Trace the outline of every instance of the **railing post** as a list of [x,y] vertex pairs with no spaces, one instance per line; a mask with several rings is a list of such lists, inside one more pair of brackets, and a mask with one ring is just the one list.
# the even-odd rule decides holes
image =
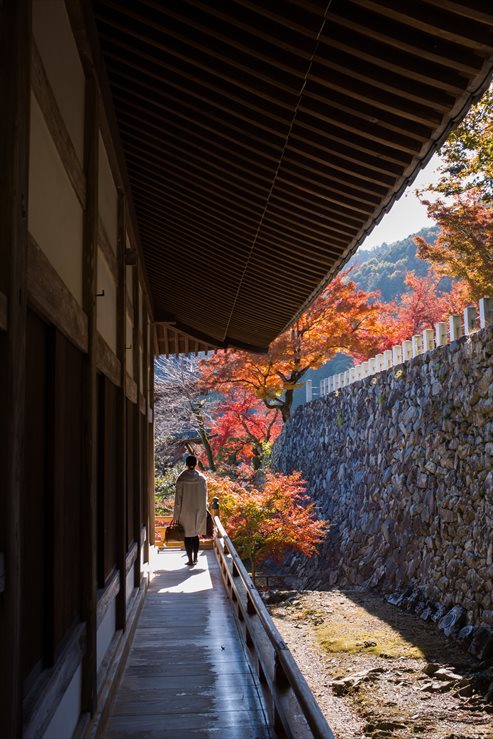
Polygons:
[[247,598],[247,613],[251,615],[255,614],[256,612],[255,606],[249,594],[248,593]]
[[280,689],[286,689],[289,685],[289,681],[287,678],[286,674],[279,658],[279,656],[276,652],[275,661],[275,681]]
[[402,342],[402,360],[405,361],[411,359],[413,355],[412,346],[412,341],[408,340],[406,340]]
[[423,332],[423,348],[424,352],[425,352],[435,349],[434,334],[433,329],[425,329]]
[[402,363],[403,359],[402,352],[402,346],[398,345],[392,347],[392,362],[393,366],[395,366]]
[[306,402],[311,402],[312,400],[313,395],[312,390],[312,380],[307,380],[306,383]]
[[421,335],[417,334],[412,337],[412,352],[413,358],[423,353],[423,340]]
[[448,328],[446,322],[439,322],[435,324],[435,339],[436,347],[445,346],[448,342]]
[[450,342],[455,341],[459,339],[463,336],[463,331],[461,319],[461,315],[453,315],[449,317],[450,337]]
[[489,323],[493,323],[493,298],[489,297],[481,298],[479,302],[480,322],[480,328],[484,328]]
[[464,329],[466,336],[474,332],[478,329],[478,315],[475,306],[471,305],[464,309]]
[[393,364],[393,358],[392,351],[390,350],[385,350],[383,353],[383,368],[386,370],[391,368]]
[[211,514],[213,517],[219,517],[219,500],[217,496],[214,496],[213,498],[210,506]]

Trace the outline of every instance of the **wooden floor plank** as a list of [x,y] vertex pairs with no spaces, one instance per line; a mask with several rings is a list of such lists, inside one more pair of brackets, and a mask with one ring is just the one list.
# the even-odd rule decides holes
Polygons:
[[172,550],[158,556],[158,569],[149,588],[127,663],[111,712],[105,734],[108,739],[134,737],[153,739],[186,739],[217,737],[232,739],[271,739],[273,734],[267,725],[258,682],[252,671],[236,626],[213,552],[201,552],[198,565],[194,568],[187,568],[182,551]]

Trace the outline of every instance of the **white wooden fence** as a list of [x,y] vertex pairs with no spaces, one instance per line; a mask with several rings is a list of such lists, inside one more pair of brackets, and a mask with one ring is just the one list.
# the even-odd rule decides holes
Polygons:
[[[324,396],[362,379],[401,364],[406,361],[426,352],[455,341],[465,335],[469,335],[493,322],[493,298],[486,297],[479,301],[479,317],[476,307],[472,305],[467,307],[462,315],[451,315],[448,322],[440,322],[435,325],[435,330],[428,329],[397,345],[342,373],[336,374],[320,380],[319,396]],[[315,392],[310,379],[306,383],[306,402],[310,402],[313,398]]]

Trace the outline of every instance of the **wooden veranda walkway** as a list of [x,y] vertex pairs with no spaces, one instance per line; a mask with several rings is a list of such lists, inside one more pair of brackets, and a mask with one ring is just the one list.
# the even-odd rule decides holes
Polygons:
[[186,556],[180,549],[159,553],[154,578],[150,584],[125,670],[112,709],[104,736],[108,738],[139,737],[167,739],[222,737],[230,739],[266,739],[274,735],[268,725],[257,677],[250,667],[213,551],[200,551],[198,564],[192,568],[185,566]]

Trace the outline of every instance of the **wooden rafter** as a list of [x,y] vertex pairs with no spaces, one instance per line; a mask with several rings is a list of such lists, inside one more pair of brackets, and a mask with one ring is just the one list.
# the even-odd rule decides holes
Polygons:
[[[429,0],[406,4],[385,0],[298,0],[276,4],[250,0],[235,0],[227,5],[203,0],[141,0],[129,5],[110,0],[92,0],[112,95],[150,284],[155,318],[167,314],[176,317],[175,329],[166,328],[159,341],[160,351],[193,351],[195,345],[186,335],[208,346],[264,347],[301,312],[343,265],[487,85],[493,68],[493,11],[475,0]],[[184,263],[192,267],[195,278],[183,286]]]

